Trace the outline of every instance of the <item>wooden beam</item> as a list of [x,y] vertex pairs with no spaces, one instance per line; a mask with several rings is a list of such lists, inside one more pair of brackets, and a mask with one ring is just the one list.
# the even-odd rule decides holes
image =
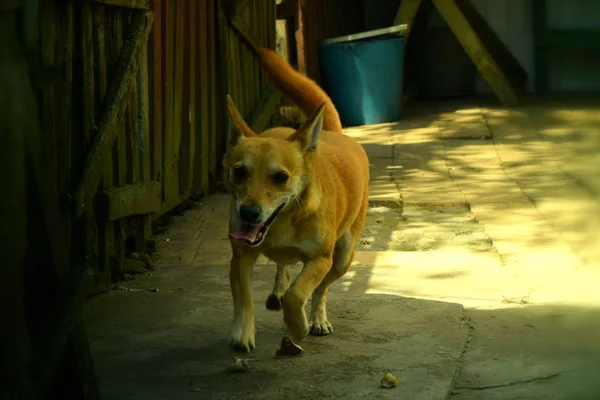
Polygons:
[[513,83],[513,87],[520,87],[524,88],[524,84],[528,77],[524,69],[516,58],[503,42],[499,38],[483,17],[469,0],[455,0],[457,4],[473,28],[477,33],[482,42],[501,68],[506,74],[508,79]]
[[235,31],[239,38],[243,40],[250,48],[256,56],[258,53],[258,46],[255,41],[251,36],[248,30],[244,25],[240,18],[236,16],[232,18],[228,19],[229,24],[234,31]]
[[152,0],[93,0],[97,3],[113,6],[125,8],[144,10],[151,10],[152,6]]
[[431,9],[431,3],[427,0],[402,0],[401,2],[394,20],[394,25],[399,25],[406,24],[407,26],[404,36],[406,44],[409,38],[414,26],[417,25],[418,17],[425,13],[429,14],[427,11]]
[[103,192],[99,193],[98,206],[100,215],[109,221],[113,221],[134,215],[140,215],[153,213],[158,211],[161,206],[161,184],[158,182],[151,181],[117,187],[113,187]]
[[281,93],[271,86],[269,86],[264,92],[259,101],[248,118],[249,124],[254,132],[260,132],[264,129],[281,98]]
[[234,1],[234,12],[233,16],[237,16],[241,14],[245,7],[248,5],[249,1],[250,0],[238,0]]
[[[28,233],[27,228],[28,222],[27,207],[28,193],[27,154],[25,138],[32,130],[32,118],[38,115],[36,110],[37,102],[31,90],[24,90],[29,86],[26,61],[22,57],[23,52],[19,45],[16,29],[5,29],[1,37],[0,56],[3,71],[0,75],[0,108],[5,111],[0,113],[0,179],[8,189],[2,197],[0,208],[0,216],[5,228],[0,230],[0,256],[2,260],[2,278],[0,282],[0,350],[0,369],[3,373],[0,395],[1,399],[16,398],[33,399],[40,395],[29,371],[32,356],[36,353],[30,335],[26,310],[25,283],[28,278],[23,270],[27,254]],[[15,14],[3,16],[3,27],[15,27],[17,18]],[[9,7],[10,3],[1,6]]]
[[519,101],[518,95],[505,71],[494,57],[457,3],[457,0],[431,0],[456,36],[459,41],[478,69],[503,105],[508,106],[514,106],[518,105]]
[[87,157],[81,180],[74,193],[75,209],[76,216],[80,217],[88,206],[96,191],[102,175],[102,170],[114,143],[117,133],[117,128],[122,119],[124,102],[131,89],[139,64],[139,54],[144,48],[153,19],[153,13],[149,11],[143,11],[137,13],[133,16],[130,29],[116,68],[116,72],[107,94],[106,103],[106,111],[98,125],[98,132],[94,139],[91,150]]

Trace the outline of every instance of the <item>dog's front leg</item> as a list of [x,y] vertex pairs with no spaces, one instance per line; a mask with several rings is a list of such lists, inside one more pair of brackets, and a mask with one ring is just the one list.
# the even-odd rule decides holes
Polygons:
[[254,265],[258,257],[259,253],[255,251],[234,251],[230,264],[230,286],[233,298],[234,308],[233,328],[230,336],[229,345],[233,350],[243,352],[251,352],[255,347],[255,319],[252,288],[252,275]]
[[309,327],[304,307],[308,298],[320,283],[331,268],[333,258],[329,255],[315,258],[307,262],[301,272],[286,292],[284,296],[283,306],[284,312],[284,321],[291,335],[293,340],[297,343],[301,342],[309,333]]

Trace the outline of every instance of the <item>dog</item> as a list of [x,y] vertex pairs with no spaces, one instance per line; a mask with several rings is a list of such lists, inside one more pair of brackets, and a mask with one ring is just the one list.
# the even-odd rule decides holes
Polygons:
[[[232,140],[223,159],[224,183],[231,195],[229,233],[232,255],[230,263],[230,284],[234,309],[233,325],[229,345],[234,351],[249,352],[255,350],[255,313],[252,289],[252,271],[257,259],[261,253],[278,265],[273,289],[266,302],[266,308],[275,311],[283,310],[283,319],[292,340],[298,344],[310,334],[320,336],[332,334],[333,328],[327,316],[327,295],[332,284],[346,273],[354,257],[355,246],[364,225],[368,206],[369,162],[363,147],[351,137],[344,135],[338,113],[332,101],[317,84],[297,71],[277,53],[269,49],[258,48],[259,62],[273,86],[300,108],[308,116],[300,128],[278,127],[265,130],[260,135],[252,131],[237,110],[231,96],[227,96],[228,109],[233,125]],[[291,280],[288,266],[301,261],[305,266],[295,279]],[[310,321],[306,317],[305,304],[312,295]]]

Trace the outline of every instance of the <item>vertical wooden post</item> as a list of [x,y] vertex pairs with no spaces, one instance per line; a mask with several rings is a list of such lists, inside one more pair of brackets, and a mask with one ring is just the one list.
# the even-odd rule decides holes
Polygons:
[[[106,42],[107,32],[107,24],[105,7],[101,6],[96,8],[94,18],[96,22],[96,31],[94,47],[97,70],[97,84],[98,96],[96,96],[102,104],[106,96],[108,85],[108,63],[111,57],[107,52],[107,46]],[[102,265],[101,270],[107,273],[111,273],[112,267],[112,262],[115,256],[115,223],[110,221],[103,224],[99,229],[99,263]],[[102,176],[101,188],[105,190],[113,186],[113,172],[112,151],[109,160],[105,164]],[[109,283],[107,278],[106,284]]]
[[[81,55],[83,63],[83,86],[82,97],[83,103],[82,122],[82,129],[84,140],[84,151],[88,151],[91,143],[95,135],[96,117],[95,96],[95,80],[94,76],[95,68],[94,45],[94,28],[92,10],[92,4],[88,2],[81,3],[81,25],[82,29],[81,46],[82,51]],[[98,230],[95,213],[93,207],[88,207],[85,212],[85,218],[78,224],[83,231],[86,239],[84,243],[86,251],[85,256],[85,266],[95,271],[93,286],[88,290],[93,291],[107,289],[110,283],[110,269],[98,269],[99,262],[98,253]]]
[[175,42],[175,17],[174,13],[176,2],[164,0],[163,5],[164,31],[163,36],[164,40],[163,45],[165,49],[164,64],[165,71],[164,76],[164,86],[165,90],[163,103],[164,109],[164,126],[163,169],[163,179],[165,203],[165,207],[170,207],[174,202],[178,191],[177,181],[174,182],[173,169],[173,164],[175,160],[175,152],[173,136],[173,114],[174,92],[174,68],[175,56],[174,52]]
[[190,196],[195,193],[194,184],[196,149],[198,118],[201,117],[197,114],[196,103],[197,82],[196,78],[197,74],[196,70],[199,66],[197,55],[198,30],[197,29],[197,15],[198,1],[192,0],[188,11],[189,61],[187,73],[187,79],[189,79],[189,105],[188,109],[189,121],[189,148],[188,167],[186,181],[186,189]]

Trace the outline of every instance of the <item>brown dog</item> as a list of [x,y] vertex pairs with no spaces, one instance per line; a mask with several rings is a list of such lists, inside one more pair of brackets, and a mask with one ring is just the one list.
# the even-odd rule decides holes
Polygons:
[[[283,310],[284,320],[292,338],[297,344],[309,334],[324,335],[332,334],[332,326],[327,317],[326,304],[328,291],[332,283],[345,274],[353,258],[355,245],[364,224],[368,202],[369,164],[365,151],[355,140],[343,134],[338,114],[331,100],[316,83],[297,72],[274,51],[260,48],[259,53],[261,64],[275,86],[292,100],[310,117],[297,131],[282,127],[269,129],[258,136],[249,128],[228,95],[229,112],[235,127],[231,146],[223,160],[225,181],[232,196],[230,211],[230,240],[233,253],[230,265],[230,282],[234,305],[234,320],[229,346],[235,350],[249,352],[255,348],[255,319],[251,277],[254,264],[261,253],[277,263],[277,273],[273,290],[265,303],[269,310]],[[302,272],[291,282],[288,266],[299,261],[305,263]],[[304,309],[305,303],[312,294],[312,307],[309,324]]]

